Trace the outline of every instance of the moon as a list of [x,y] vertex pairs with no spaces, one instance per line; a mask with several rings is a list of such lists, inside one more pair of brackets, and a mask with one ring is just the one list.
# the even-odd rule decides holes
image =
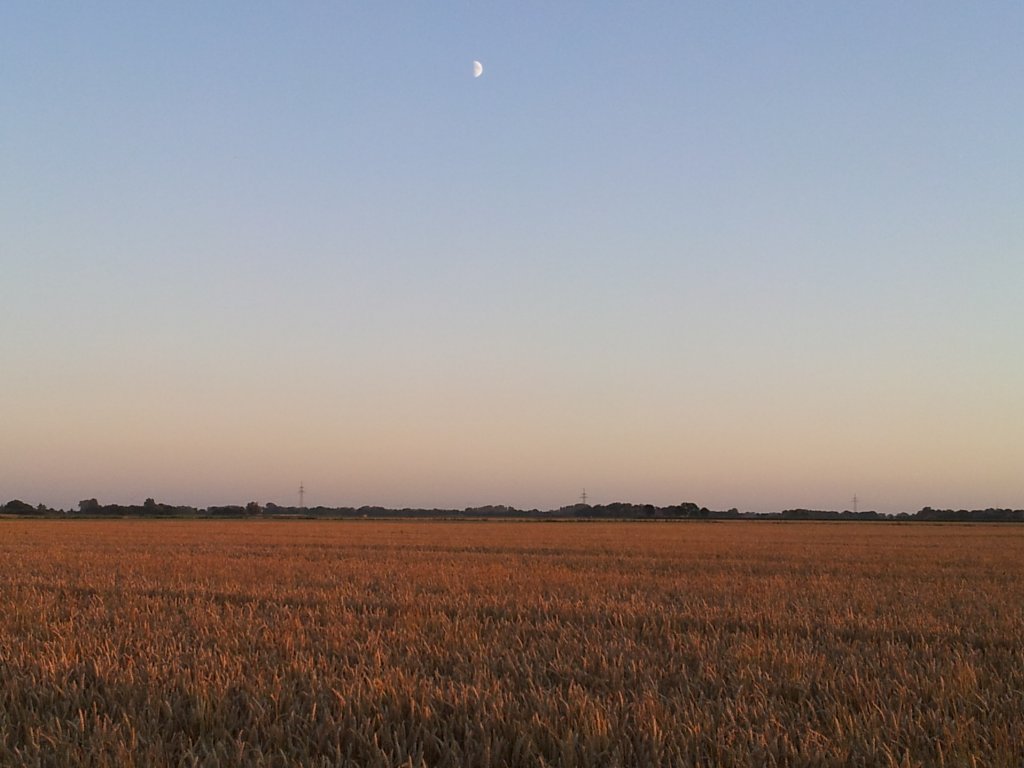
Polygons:
[[483,66],[480,61],[474,60],[473,63],[473,74],[474,78],[478,78],[482,75],[483,71]]

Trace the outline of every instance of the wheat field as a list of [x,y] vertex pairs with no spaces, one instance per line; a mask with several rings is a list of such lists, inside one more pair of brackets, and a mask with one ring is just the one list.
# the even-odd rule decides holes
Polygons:
[[1024,527],[871,523],[697,523],[50,521],[2,520],[0,524],[0,764],[15,766],[1010,766],[1024,765]]

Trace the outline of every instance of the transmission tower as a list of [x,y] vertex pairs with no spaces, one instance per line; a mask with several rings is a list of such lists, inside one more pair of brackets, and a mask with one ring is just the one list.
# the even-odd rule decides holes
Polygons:
[[584,488],[579,498],[584,506],[587,505],[588,494]]
[[300,480],[299,495],[299,509],[305,509],[304,498],[305,491],[304,489],[304,485]]

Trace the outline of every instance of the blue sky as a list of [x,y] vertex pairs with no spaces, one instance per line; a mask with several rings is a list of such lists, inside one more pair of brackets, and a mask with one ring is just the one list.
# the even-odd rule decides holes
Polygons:
[[0,8],[0,353],[6,365],[0,384],[0,496],[67,506],[87,497],[129,503],[151,496],[178,503],[292,501],[301,478],[310,503],[462,506],[489,503],[550,507],[572,502],[584,485],[595,502],[626,500],[766,510],[795,506],[842,508],[855,493],[876,510],[1024,505],[1024,357],[1020,353],[1024,314],[1024,90],[1024,8],[1017,3],[561,4],[64,4],[9,3]]

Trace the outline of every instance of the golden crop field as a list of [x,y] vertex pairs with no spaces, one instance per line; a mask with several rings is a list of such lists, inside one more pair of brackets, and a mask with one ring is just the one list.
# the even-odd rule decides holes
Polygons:
[[675,523],[44,521],[2,520],[0,524],[0,764],[44,766],[649,766],[1013,766],[1024,765],[1024,526],[838,523]]

